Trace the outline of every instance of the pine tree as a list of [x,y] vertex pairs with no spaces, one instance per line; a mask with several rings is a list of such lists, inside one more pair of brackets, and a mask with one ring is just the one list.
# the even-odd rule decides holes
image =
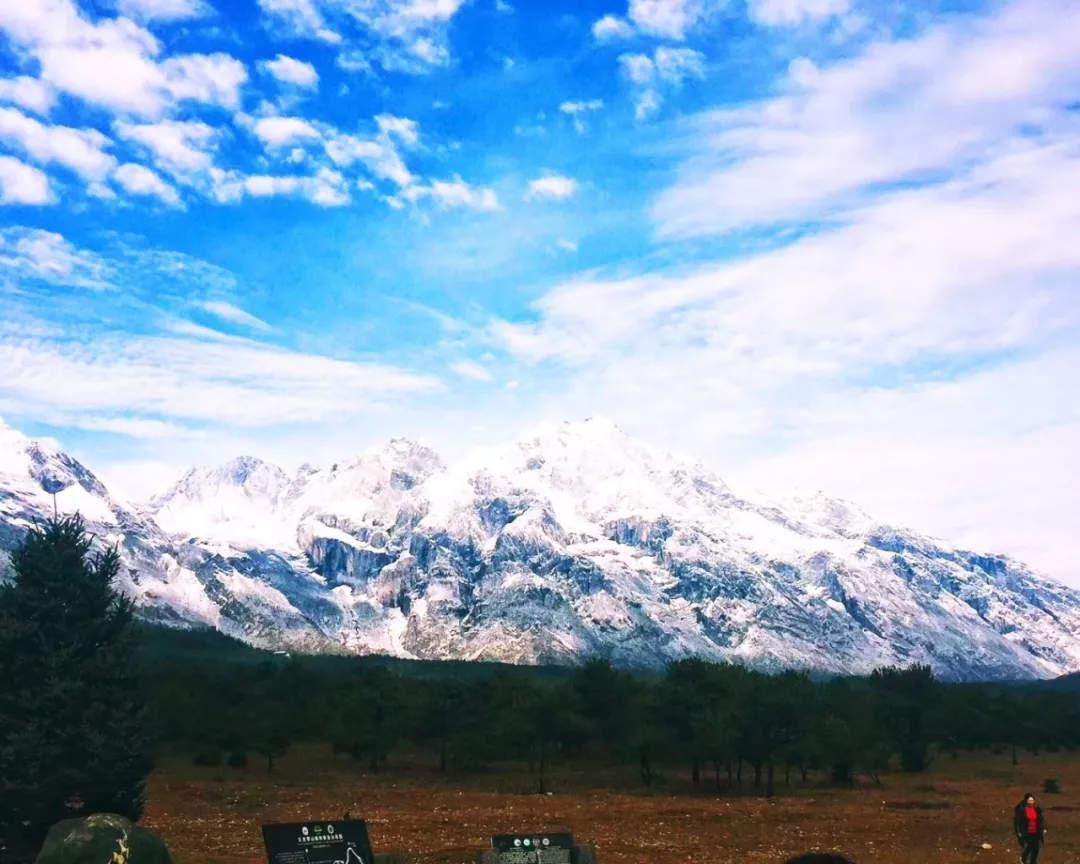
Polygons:
[[133,604],[112,588],[121,563],[116,550],[94,553],[80,516],[53,520],[29,532],[22,546],[12,555],[13,581],[0,587],[0,836],[12,850],[36,850],[51,824],[68,817],[108,811],[137,821],[143,810],[145,780],[153,765],[141,676],[137,663],[137,634],[133,625]]

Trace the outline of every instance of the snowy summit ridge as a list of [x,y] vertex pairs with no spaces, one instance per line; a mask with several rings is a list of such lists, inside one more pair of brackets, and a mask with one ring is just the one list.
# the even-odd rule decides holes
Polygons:
[[216,467],[193,469],[139,512],[123,508],[88,470],[62,453],[50,453],[0,424],[0,549],[12,547],[29,521],[51,511],[51,488],[62,511],[79,509],[108,542],[120,542],[127,567],[125,584],[144,616],[180,626],[206,624],[259,645],[323,651],[383,652],[406,657],[492,659],[521,663],[566,662],[601,655],[623,665],[656,666],[686,656],[733,660],[767,668],[796,667],[860,673],[882,664],[930,663],[941,676],[956,679],[1042,678],[1080,670],[1080,593],[1042,577],[1007,557],[972,553],[873,519],[855,505],[819,494],[773,501],[739,496],[714,472],[630,437],[605,418],[542,425],[461,465],[449,466],[424,443],[398,438],[353,460],[326,467],[304,466],[294,476],[251,456]]

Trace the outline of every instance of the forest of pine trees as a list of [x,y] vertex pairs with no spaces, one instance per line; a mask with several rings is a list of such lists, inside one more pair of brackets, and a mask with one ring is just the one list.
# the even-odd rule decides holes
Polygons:
[[1026,752],[1068,750],[1080,744],[1080,702],[1074,693],[1021,685],[939,683],[926,667],[878,670],[868,677],[815,681],[803,673],[761,674],[740,667],[687,660],[672,664],[663,675],[634,674],[597,659],[554,675],[551,670],[494,665],[457,666],[458,675],[436,663],[398,667],[392,661],[267,656],[262,662],[207,664],[157,658],[150,696],[161,744],[209,764],[263,757],[269,768],[293,743],[327,742],[369,771],[393,771],[395,754],[429,754],[430,762],[447,776],[459,778],[499,763],[516,762],[534,771],[537,791],[545,790],[547,770],[556,763],[592,768],[632,766],[646,786],[661,772],[684,772],[695,786],[723,792],[738,787],[772,795],[813,775],[839,785],[878,784],[885,771],[926,771],[934,761],[962,751],[987,751],[1015,761]]

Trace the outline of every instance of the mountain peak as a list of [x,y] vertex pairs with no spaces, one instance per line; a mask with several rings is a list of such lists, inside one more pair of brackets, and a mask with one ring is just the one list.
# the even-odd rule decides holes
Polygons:
[[157,511],[180,499],[195,501],[211,498],[230,488],[252,498],[276,499],[290,485],[291,479],[280,467],[254,456],[247,455],[237,457],[216,466],[197,466],[190,469],[170,488],[150,500],[151,509]]
[[241,486],[266,475],[277,476],[286,476],[280,468],[257,457],[248,455],[242,455],[226,462],[217,469],[217,474],[227,481]]

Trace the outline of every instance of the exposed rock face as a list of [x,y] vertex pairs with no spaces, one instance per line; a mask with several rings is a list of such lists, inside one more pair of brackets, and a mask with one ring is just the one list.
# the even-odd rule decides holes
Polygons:
[[266,647],[324,651],[381,652],[424,658],[489,658],[521,663],[566,662],[597,654],[626,665],[657,666],[688,655],[735,660],[767,668],[800,667],[860,673],[882,664],[929,663],[941,676],[954,679],[1051,677],[1080,669],[1080,592],[1055,583],[1004,556],[977,554],[875,520],[852,504],[823,496],[767,501],[739,496],[713,473],[630,438],[605,420],[544,426],[470,464],[448,468],[428,446],[401,439],[351,461],[323,468],[306,465],[294,476],[249,456],[216,468],[196,468],[143,509],[117,502],[90,472],[64,454],[51,453],[0,424],[0,549],[12,549],[29,521],[52,512],[54,491],[60,512],[81,511],[103,542],[119,543],[128,568],[124,588],[137,598],[142,616],[181,626],[206,625]]

